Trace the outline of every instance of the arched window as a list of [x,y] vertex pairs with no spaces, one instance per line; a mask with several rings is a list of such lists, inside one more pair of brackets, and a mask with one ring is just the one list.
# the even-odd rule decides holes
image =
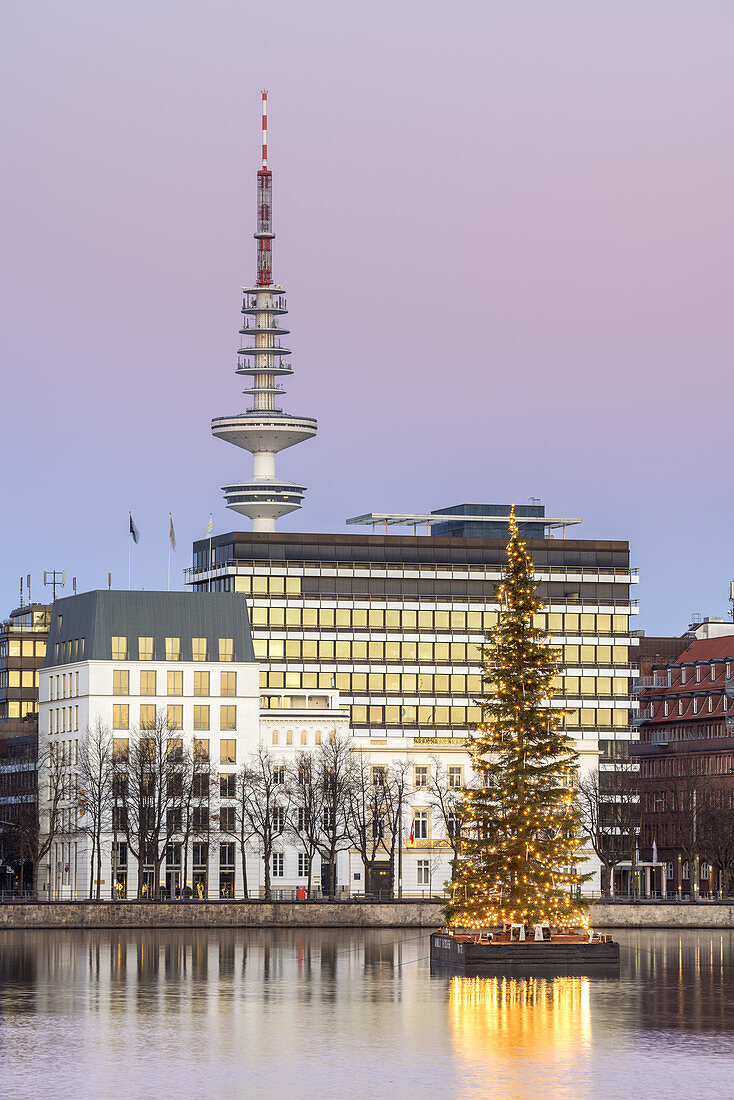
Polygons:
[[293,745],[293,731],[289,729],[286,733],[286,745]]
[[300,735],[300,741],[301,745],[307,745],[307,731],[303,730]]
[[272,744],[276,746],[279,742],[279,730],[272,730]]
[[321,731],[316,730],[314,737],[315,745],[317,746],[321,745]]

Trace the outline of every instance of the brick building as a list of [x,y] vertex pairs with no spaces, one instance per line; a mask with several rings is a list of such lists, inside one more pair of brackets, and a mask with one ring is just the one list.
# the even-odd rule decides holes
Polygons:
[[634,722],[639,726],[639,740],[630,744],[630,757],[639,761],[641,813],[640,854],[643,862],[648,861],[654,874],[653,890],[664,895],[710,896],[721,891],[734,853],[734,626],[720,622],[703,622],[678,658],[651,666],[640,679],[640,711]]

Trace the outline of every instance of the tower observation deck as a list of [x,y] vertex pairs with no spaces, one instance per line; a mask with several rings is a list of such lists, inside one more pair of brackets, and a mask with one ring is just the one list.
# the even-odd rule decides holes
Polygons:
[[252,378],[252,384],[242,391],[253,399],[246,412],[212,419],[212,435],[253,453],[253,475],[250,479],[222,487],[228,508],[251,517],[254,531],[275,531],[275,519],[301,507],[306,487],[277,478],[275,471],[275,454],[315,435],[317,428],[316,419],[286,414],[278,404],[285,392],[281,379],[294,372],[287,358],[292,352],[281,341],[289,332],[282,322],[287,313],[285,287],[272,281],[272,174],[268,167],[267,142],[267,92],[262,92],[262,165],[257,175],[258,207],[257,230],[257,276],[255,286],[243,286],[243,327],[239,330],[242,337],[235,374]]

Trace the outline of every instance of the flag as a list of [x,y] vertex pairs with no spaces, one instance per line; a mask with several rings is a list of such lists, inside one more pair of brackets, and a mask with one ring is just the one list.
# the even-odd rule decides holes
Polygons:
[[172,549],[175,553],[176,547],[176,540],[174,527],[172,519],[171,513],[169,513],[169,541]]
[[413,845],[415,842],[415,818],[413,817],[411,824],[409,839],[409,844]]
[[206,528],[206,534],[210,536],[213,532],[213,523],[212,514],[210,513],[209,521]]
[[129,513],[129,533],[135,543],[137,544],[139,540],[139,532],[135,524],[131,513]]

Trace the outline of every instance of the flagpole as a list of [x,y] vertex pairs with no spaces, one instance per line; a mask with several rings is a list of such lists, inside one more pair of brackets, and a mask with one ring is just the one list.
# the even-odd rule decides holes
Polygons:
[[170,570],[171,548],[171,539],[170,535],[172,520],[172,516],[169,511],[169,528],[168,551],[168,563],[167,586],[167,590],[170,591]]
[[129,512],[129,522],[128,545],[128,589],[131,590],[131,550],[132,528],[131,512]]

